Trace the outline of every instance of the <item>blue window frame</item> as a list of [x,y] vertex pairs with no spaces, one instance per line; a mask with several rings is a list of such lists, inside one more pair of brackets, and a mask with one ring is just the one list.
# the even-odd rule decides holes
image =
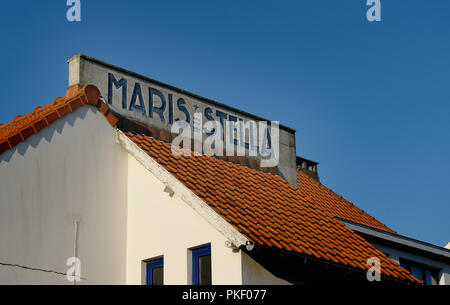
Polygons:
[[163,275],[164,271],[164,262],[163,258],[158,258],[160,259],[156,259],[146,262],[146,284],[149,285],[163,285],[164,283]]
[[414,276],[421,281],[425,285],[438,285],[439,281],[439,270],[432,268],[429,267],[420,263],[407,260],[400,258],[400,265],[405,269],[409,271]]
[[204,247],[192,250],[192,285],[212,285],[211,260],[211,246],[206,246],[208,247]]

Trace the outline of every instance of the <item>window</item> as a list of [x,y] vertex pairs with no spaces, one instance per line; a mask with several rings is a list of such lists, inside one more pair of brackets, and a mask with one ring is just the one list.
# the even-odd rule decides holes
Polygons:
[[192,285],[212,285],[211,258],[211,246],[206,247],[198,248],[192,250]]
[[409,271],[412,275],[418,279],[423,282],[424,285],[438,285],[439,279],[438,280],[439,275],[439,271],[435,269],[429,267],[423,264],[403,259],[400,259],[400,265],[405,269]]
[[163,258],[157,258],[159,259],[154,259],[146,262],[146,284],[149,285],[163,285],[164,283],[164,263]]

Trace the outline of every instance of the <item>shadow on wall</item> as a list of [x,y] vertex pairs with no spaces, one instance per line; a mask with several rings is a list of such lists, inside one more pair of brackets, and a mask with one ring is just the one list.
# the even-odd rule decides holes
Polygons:
[[91,111],[96,114],[100,111],[95,107],[90,105],[86,105],[69,114],[62,119],[56,121],[39,132],[33,135],[25,141],[20,143],[11,149],[7,151],[0,155],[0,164],[3,162],[9,162],[14,154],[17,152],[21,155],[24,156],[30,146],[36,149],[43,139],[50,143],[55,133],[62,134],[63,131],[66,124],[68,124],[73,127],[78,119],[84,120],[88,112]]

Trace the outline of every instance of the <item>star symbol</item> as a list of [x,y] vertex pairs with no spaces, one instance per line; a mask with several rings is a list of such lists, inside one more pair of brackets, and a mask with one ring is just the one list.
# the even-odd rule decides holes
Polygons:
[[194,110],[194,111],[198,111],[200,107],[196,104],[196,105],[193,106]]

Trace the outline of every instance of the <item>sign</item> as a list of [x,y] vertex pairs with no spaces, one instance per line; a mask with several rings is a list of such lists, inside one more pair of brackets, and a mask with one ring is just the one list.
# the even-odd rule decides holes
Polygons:
[[[261,154],[266,149],[271,149],[273,145],[270,129],[270,121],[261,118],[246,112],[180,89],[84,55],[76,55],[69,60],[69,86],[92,84],[98,87],[105,101],[112,111],[128,119],[145,124],[148,126],[171,132],[176,122],[186,122],[193,129],[198,128],[198,119],[200,113],[203,122],[217,122],[220,126],[222,140],[226,141],[226,132],[231,130],[233,144],[244,147],[246,155],[262,159]],[[296,185],[297,174],[296,169],[295,130],[279,124],[278,144],[279,152],[277,166],[282,176],[292,184]],[[253,129],[258,135],[252,133],[252,123],[266,122],[266,130],[258,128]],[[203,131],[203,139],[214,132],[215,128]]]

